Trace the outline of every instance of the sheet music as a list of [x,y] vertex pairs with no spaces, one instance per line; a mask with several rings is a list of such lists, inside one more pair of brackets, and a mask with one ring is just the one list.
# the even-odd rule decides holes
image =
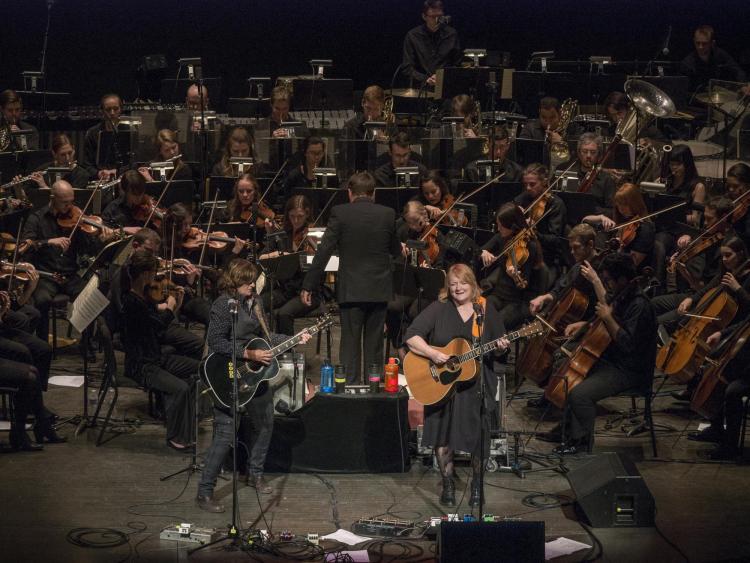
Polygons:
[[109,301],[103,293],[98,288],[99,277],[94,274],[79,295],[72,304],[72,309],[69,317],[69,321],[78,332],[82,333],[108,305]]
[[[330,258],[324,269],[327,272],[337,272],[339,268],[339,257],[333,254]],[[305,256],[305,261],[308,266],[312,264],[314,256]]]

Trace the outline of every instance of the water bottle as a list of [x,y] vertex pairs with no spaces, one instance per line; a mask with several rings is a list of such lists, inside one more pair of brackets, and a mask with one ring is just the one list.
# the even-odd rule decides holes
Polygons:
[[388,393],[397,393],[399,388],[398,384],[399,364],[398,358],[390,357],[384,368],[384,390]]
[[380,385],[381,373],[379,364],[371,364],[368,372],[369,388],[370,393],[379,393],[380,389]]
[[334,373],[335,389],[335,393],[340,394],[345,393],[346,384],[346,380],[345,369],[343,365],[336,365]]
[[94,387],[89,387],[87,392],[88,408],[88,414],[91,415],[95,412],[98,402],[98,395],[99,389]]
[[321,374],[320,391],[323,393],[333,393],[334,389],[334,368],[330,363],[327,358],[321,366]]

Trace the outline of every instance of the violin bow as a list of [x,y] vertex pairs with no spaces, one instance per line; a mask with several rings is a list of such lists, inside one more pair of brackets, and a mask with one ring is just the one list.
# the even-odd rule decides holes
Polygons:
[[206,250],[210,237],[210,231],[212,227],[214,215],[218,200],[218,189],[215,193],[215,197],[212,202],[210,215],[206,230],[206,236],[203,242],[198,262],[198,267],[200,268],[205,257]]
[[534,223],[520,230],[504,247],[491,263],[486,266],[483,266],[482,270],[484,270],[496,262],[511,250],[518,241],[529,231],[533,234],[534,229],[552,210],[546,210],[546,212]]
[[[151,221],[159,205],[166,194],[168,189],[171,185],[174,178],[174,173],[171,178],[167,180],[165,185],[161,192],[159,197],[153,205],[150,213],[144,223],[143,228],[147,227]],[[179,154],[178,157],[182,157]]]
[[[289,161],[289,158],[287,158],[279,169],[266,189],[258,200],[257,205],[260,205],[263,201],[281,174],[284,170]],[[248,220],[249,222],[252,218],[252,215]]]
[[630,220],[606,230],[606,232],[610,232],[629,226],[629,225],[639,223],[650,218],[670,211],[677,208],[688,205],[684,200],[683,202],[678,203],[671,206],[647,215]]
[[97,192],[99,191],[101,187],[98,183],[91,192],[91,194],[88,199],[85,205],[81,210],[81,213],[73,228],[67,238],[71,242],[73,237],[80,225],[84,217],[86,209],[88,208]]
[[573,161],[555,180],[550,183],[548,178],[549,185],[532,203],[523,210],[525,216],[529,211],[535,207],[537,203],[541,201],[557,184],[565,175],[565,174],[571,170],[576,163],[576,161]]

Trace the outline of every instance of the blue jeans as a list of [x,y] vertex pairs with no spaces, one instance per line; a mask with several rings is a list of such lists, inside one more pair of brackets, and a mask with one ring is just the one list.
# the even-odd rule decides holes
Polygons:
[[[257,395],[245,406],[244,422],[250,424],[256,435],[251,447],[248,443],[249,453],[247,470],[249,475],[256,477],[262,475],[266,457],[270,443],[273,427],[273,410],[272,393],[267,390],[261,395]],[[230,415],[225,411],[214,408],[214,432],[212,442],[206,454],[202,476],[198,486],[198,494],[204,496],[211,496],[224,460],[232,445],[234,434],[233,421]]]

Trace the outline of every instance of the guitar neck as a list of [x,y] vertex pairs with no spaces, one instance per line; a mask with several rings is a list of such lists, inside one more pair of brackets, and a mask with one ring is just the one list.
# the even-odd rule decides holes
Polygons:
[[457,356],[460,363],[475,359],[482,356],[495,349],[499,340],[503,338],[507,338],[511,342],[519,339],[523,337],[523,332],[521,330],[510,332],[488,343],[476,347],[461,355]]
[[289,339],[270,349],[269,351],[273,357],[275,357],[298,345],[301,341],[304,334],[308,334],[313,335],[320,331],[325,325],[325,323],[321,324],[317,324],[301,331]]

